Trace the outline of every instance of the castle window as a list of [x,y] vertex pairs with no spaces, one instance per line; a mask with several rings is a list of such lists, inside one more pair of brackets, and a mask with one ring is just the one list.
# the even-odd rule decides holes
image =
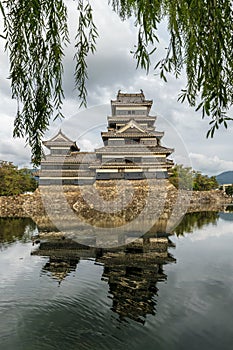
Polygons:
[[51,154],[54,155],[65,155],[69,153],[69,150],[67,149],[51,149]]
[[140,139],[138,138],[126,138],[125,140],[125,144],[136,144],[140,142]]

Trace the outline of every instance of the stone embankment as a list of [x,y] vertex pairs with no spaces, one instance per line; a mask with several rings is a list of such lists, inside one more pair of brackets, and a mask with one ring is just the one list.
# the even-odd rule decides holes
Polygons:
[[88,224],[103,227],[120,226],[135,219],[140,215],[150,218],[156,217],[171,218],[169,217],[177,218],[187,212],[214,210],[216,211],[223,210],[224,206],[231,203],[231,198],[226,195],[221,191],[217,190],[199,192],[178,190],[166,180],[149,180],[141,180],[129,181],[125,184],[123,180],[117,182],[111,181],[98,181],[95,185],[75,186],[45,186],[38,189],[33,193],[9,197],[0,197],[0,217],[30,217],[43,229],[49,229],[54,221],[60,222],[60,227],[73,224],[77,226],[77,220],[73,220],[74,217],[78,218],[80,223],[84,221]]

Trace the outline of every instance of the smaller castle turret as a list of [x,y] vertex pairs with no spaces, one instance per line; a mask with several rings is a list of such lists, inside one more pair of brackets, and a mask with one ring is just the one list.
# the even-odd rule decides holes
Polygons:
[[75,141],[71,141],[60,129],[59,131],[54,137],[47,141],[44,141],[43,143],[49,150],[50,148],[50,155],[67,155],[72,153],[70,152],[77,152],[81,150],[77,147],[77,146]]

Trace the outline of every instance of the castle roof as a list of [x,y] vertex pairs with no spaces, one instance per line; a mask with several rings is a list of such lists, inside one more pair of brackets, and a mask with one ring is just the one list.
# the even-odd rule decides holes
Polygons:
[[161,138],[164,134],[165,133],[161,132],[154,131],[154,128],[149,129],[143,126],[138,123],[133,119],[130,120],[130,121],[119,129],[117,130],[110,130],[107,132],[103,132],[101,133],[102,137],[112,137],[116,138],[123,137],[156,137],[156,136]]
[[49,140],[45,141],[43,141],[43,143],[47,148],[56,147],[72,147],[76,150],[79,151],[79,150],[78,146],[77,146],[75,141],[70,140],[60,129],[58,133],[53,137]]
[[135,104],[148,104],[152,105],[153,101],[151,100],[146,100],[142,89],[140,93],[122,93],[121,90],[119,90],[117,95],[117,99],[116,100],[112,100],[111,103],[116,104]]
[[114,130],[115,131],[101,132],[102,139],[103,138],[109,137],[114,138],[123,138],[121,137],[128,138],[136,138],[140,137],[151,138],[159,138],[163,137],[164,133],[165,132],[152,131],[148,131],[144,134],[136,129],[131,129],[131,131],[127,133],[127,132],[122,133],[118,133]]
[[98,154],[136,154],[140,153],[145,154],[151,153],[152,154],[166,154],[168,155],[174,152],[174,149],[168,148],[161,146],[149,146],[138,144],[133,144],[128,145],[122,145],[114,146],[108,145],[97,149],[94,151]]
[[108,116],[107,118],[109,122],[127,122],[132,119],[138,122],[140,121],[147,122],[154,122],[157,118],[156,116],[134,115],[115,115],[113,116]]
[[134,131],[134,130],[138,132],[145,133],[146,133],[146,129],[144,128],[135,121],[136,120],[131,119],[130,121],[118,130],[117,129],[116,133],[120,133],[121,134],[130,129]]
[[74,163],[81,163],[88,162],[94,158],[92,157],[96,154],[93,152],[71,152],[71,154],[67,156],[68,155],[60,155],[62,156],[55,155],[57,156],[51,155],[46,155],[46,157],[43,161],[44,164],[55,163],[59,162],[58,158],[61,158],[63,163],[67,164]]
[[112,115],[115,115],[116,113],[116,107],[124,106],[131,106],[132,108],[132,105],[137,106],[146,106],[150,109],[153,103],[153,101],[151,100],[146,100],[142,89],[140,93],[122,93],[119,89],[118,93],[117,98],[116,100],[111,100],[112,111]]

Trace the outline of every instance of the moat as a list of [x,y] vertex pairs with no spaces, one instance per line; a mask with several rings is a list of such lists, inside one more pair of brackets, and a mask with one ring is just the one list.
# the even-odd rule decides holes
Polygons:
[[223,212],[209,211],[186,214],[171,236],[160,232],[144,239],[140,244],[133,244],[114,249],[94,249],[69,242],[66,237],[66,249],[62,251],[61,242],[49,241],[32,242],[31,237],[38,233],[35,223],[29,218],[0,218],[0,280],[0,334],[1,346],[4,350],[55,349],[150,349],[231,349],[233,337],[231,324],[233,320],[231,309],[233,298],[233,279],[232,275],[233,261],[233,221],[232,206]]

